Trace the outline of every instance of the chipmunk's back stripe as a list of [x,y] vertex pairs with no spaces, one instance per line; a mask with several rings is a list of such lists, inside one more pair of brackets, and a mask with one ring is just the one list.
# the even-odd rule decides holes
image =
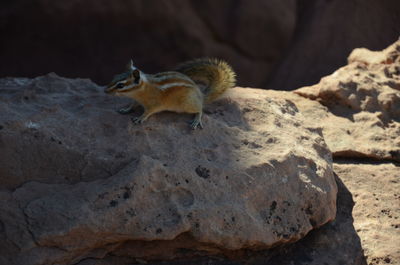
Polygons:
[[168,79],[165,79],[161,81],[153,82],[157,85],[160,86],[165,85],[171,83],[181,83],[193,85],[193,82],[189,81],[189,80],[173,77],[172,77]]
[[173,87],[187,87],[192,88],[195,86],[192,84],[181,82],[176,82],[172,83],[167,83],[163,85],[157,87],[161,90],[165,90]]

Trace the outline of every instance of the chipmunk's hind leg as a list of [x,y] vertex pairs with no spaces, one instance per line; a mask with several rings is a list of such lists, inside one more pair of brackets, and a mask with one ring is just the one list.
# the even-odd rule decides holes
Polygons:
[[202,120],[202,111],[200,112],[195,114],[195,115],[194,119],[190,122],[190,126],[193,130],[197,129],[198,126],[201,129],[203,129]]

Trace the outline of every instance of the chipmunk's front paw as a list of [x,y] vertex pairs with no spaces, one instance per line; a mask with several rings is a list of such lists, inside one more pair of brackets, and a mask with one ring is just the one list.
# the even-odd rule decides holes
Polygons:
[[141,116],[139,117],[134,117],[131,119],[134,124],[140,124],[144,122],[146,120]]
[[119,113],[122,114],[128,114],[132,112],[133,112],[132,108],[122,108],[116,111]]

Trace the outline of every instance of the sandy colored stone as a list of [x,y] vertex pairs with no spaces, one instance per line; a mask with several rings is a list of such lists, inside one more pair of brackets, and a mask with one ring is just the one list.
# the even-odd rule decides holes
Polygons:
[[367,157],[400,161],[400,40],[384,50],[372,52],[365,49],[356,49],[349,57],[349,64],[339,69],[331,75],[322,78],[320,83],[309,87],[303,87],[293,92],[319,102],[326,107],[325,110],[315,104],[303,104],[306,110],[301,110],[306,116],[311,115],[311,122],[317,120],[319,125],[323,127],[324,136],[334,156],[359,157]]
[[[1,79],[0,129],[0,182],[6,199],[0,201],[0,218],[3,228],[3,245],[10,249],[4,257],[11,264],[74,264],[89,258],[102,258],[108,253],[146,260],[182,257],[181,248],[204,255],[227,253],[244,249],[253,250],[265,249],[299,240],[312,230],[334,219],[336,211],[336,183],[333,176],[331,155],[318,128],[307,128],[303,117],[293,103],[284,99],[270,99],[267,91],[235,88],[224,98],[207,107],[203,122],[205,129],[192,132],[187,123],[191,115],[171,113],[156,114],[141,126],[132,124],[130,115],[121,115],[114,111],[128,100],[105,95],[101,88],[88,80],[61,78],[54,74],[32,79]],[[177,246],[169,252],[150,241],[170,241]]]
[[398,243],[400,239],[400,166],[390,163],[374,164],[347,162],[343,160],[339,163],[335,163],[334,166],[335,171],[350,191],[355,202],[353,211],[354,225],[360,238],[367,264],[373,265],[380,264],[400,264],[400,247]]

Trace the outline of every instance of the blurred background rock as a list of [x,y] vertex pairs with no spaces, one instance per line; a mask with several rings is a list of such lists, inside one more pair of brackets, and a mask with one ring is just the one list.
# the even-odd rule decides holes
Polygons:
[[0,76],[23,76],[32,77],[51,72],[64,76],[89,78],[102,85],[106,84],[114,74],[121,72],[130,57],[144,72],[153,73],[171,69],[178,63],[195,57],[208,56],[223,58],[231,63],[238,73],[239,85],[246,86],[288,90],[317,83],[322,76],[329,74],[339,67],[346,64],[346,59],[352,49],[360,46],[379,51],[394,42],[400,36],[400,0],[221,0],[217,1],[209,0],[78,0],[62,1],[40,0],[2,0],[0,11]]

